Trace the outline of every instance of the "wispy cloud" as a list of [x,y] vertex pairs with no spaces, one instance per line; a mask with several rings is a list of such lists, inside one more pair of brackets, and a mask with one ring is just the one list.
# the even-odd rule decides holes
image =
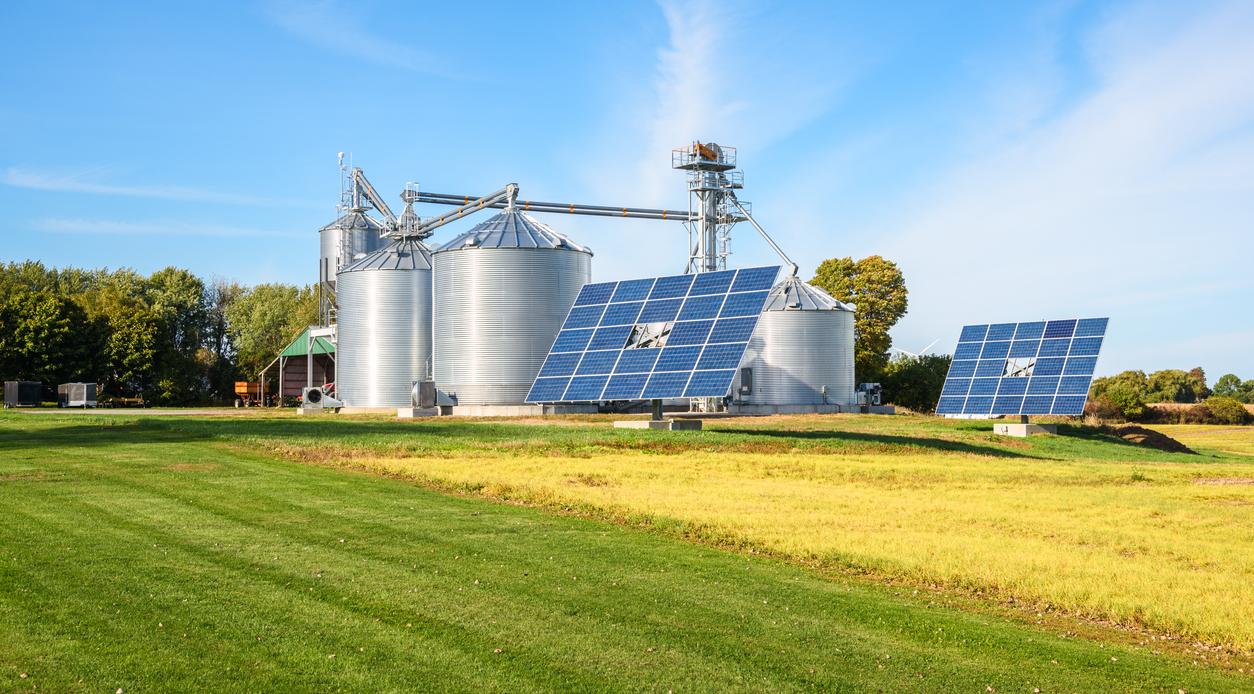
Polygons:
[[242,227],[233,225],[197,224],[174,220],[160,220],[139,222],[73,218],[44,218],[35,221],[34,225],[37,229],[54,234],[108,236],[140,236],[254,238],[309,238],[308,233]]
[[307,206],[310,202],[270,197],[227,193],[192,187],[164,185],[126,185],[102,182],[94,179],[100,170],[94,170],[71,174],[58,174],[11,167],[4,171],[0,181],[9,186],[33,190],[131,197],[252,206]]
[[297,37],[323,49],[381,66],[446,77],[456,76],[446,61],[431,53],[414,47],[419,43],[416,38],[412,45],[392,40],[371,31],[364,26],[351,7],[342,6],[332,0],[317,2],[293,2],[289,0],[277,0],[266,5],[266,15],[279,27]]
[[1254,248],[1249,229],[1254,217],[1254,47],[1254,5],[1235,3],[1208,7],[1187,18],[1174,17],[1171,26],[1132,24],[1153,35],[1153,40],[1137,39],[1121,15],[1090,37],[1089,59],[1097,81],[1090,93],[1061,109],[1057,116],[1026,129],[944,175],[901,207],[908,211],[895,221],[880,220],[880,226],[899,230],[881,238],[880,251],[901,261],[912,288],[911,313],[896,332],[907,343],[953,333],[962,322],[1114,312],[1126,318],[1119,329],[1164,346],[1197,329],[1195,306],[1217,304],[1249,287],[1248,267]]

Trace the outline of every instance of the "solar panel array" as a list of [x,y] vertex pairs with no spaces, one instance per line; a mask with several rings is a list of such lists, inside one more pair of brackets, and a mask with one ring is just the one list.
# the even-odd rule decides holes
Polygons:
[[1079,415],[1083,412],[1109,318],[1094,318],[964,326],[935,412],[942,415]]
[[726,396],[780,267],[771,266],[584,285],[575,301],[526,399],[530,402],[581,402]]

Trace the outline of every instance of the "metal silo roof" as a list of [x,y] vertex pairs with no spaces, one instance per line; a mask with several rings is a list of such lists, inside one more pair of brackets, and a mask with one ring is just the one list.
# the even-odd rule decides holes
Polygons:
[[793,275],[774,286],[770,292],[763,311],[855,311],[855,306],[838,301],[821,289],[802,281]]
[[373,230],[382,232],[385,227],[378,221],[361,212],[349,212],[319,230],[320,232],[332,229],[345,229],[357,231]]
[[437,248],[435,253],[466,248],[526,248],[570,250],[592,254],[590,249],[575,243],[571,239],[532,217],[518,210],[505,210]]
[[339,274],[367,270],[428,270],[432,268],[430,250],[420,241],[413,238],[401,238],[366,256],[351,262],[340,270]]

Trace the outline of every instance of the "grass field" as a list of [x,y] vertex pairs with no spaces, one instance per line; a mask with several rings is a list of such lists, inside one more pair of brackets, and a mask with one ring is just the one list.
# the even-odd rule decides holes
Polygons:
[[[1148,452],[1086,434],[1021,442],[996,441],[971,424],[880,418],[801,418],[785,421],[730,421],[695,436],[612,430],[593,417],[546,428],[524,423],[272,418],[156,418],[0,414],[0,690],[254,690],[823,689],[1057,691],[1239,691],[1254,687],[1249,675],[1190,664],[1162,644],[1096,643],[981,610],[957,610],[906,587],[882,587],[862,578],[826,577],[797,563],[733,553],[677,541],[669,534],[905,578],[944,579],[1015,595],[1038,589],[1091,598],[1102,569],[1115,581],[1140,579],[1142,567],[1158,561],[1161,588],[1149,595],[1119,595],[1149,622],[1153,604],[1193,598],[1195,573],[1234,594],[1171,609],[1181,631],[1226,630],[1240,646],[1242,605],[1250,604],[1250,487],[1242,484],[1196,484],[1195,478],[1254,478],[1254,466],[1225,444],[1201,459]],[[478,493],[651,525],[657,532],[433,492],[398,480],[336,468],[364,466]],[[1028,547],[1052,581],[1002,581],[1029,566]],[[1108,563],[1130,544],[1145,553],[1127,557],[1129,568]]]

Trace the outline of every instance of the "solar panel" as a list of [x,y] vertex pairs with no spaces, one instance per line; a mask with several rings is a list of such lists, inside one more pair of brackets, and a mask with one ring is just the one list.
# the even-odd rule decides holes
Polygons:
[[588,402],[641,399],[726,396],[780,267],[771,266],[583,285],[527,397],[527,402]]
[[1093,318],[963,326],[936,410],[937,414],[955,416],[1024,415],[1079,415],[1083,412],[1109,318]]

